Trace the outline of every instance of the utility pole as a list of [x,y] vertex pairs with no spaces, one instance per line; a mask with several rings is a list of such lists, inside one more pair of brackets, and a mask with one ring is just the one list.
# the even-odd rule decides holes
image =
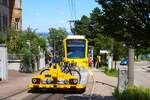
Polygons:
[[129,59],[128,68],[128,84],[130,85],[134,85],[134,48],[130,47],[128,47],[128,61]]
[[71,32],[74,34],[72,35],[76,35],[75,28],[75,24],[76,20],[69,20]]
[[53,39],[53,56],[54,58],[56,54],[54,53],[56,52],[55,45],[55,39]]
[[31,62],[32,58],[31,60],[32,55],[31,50],[31,40],[27,40],[27,45],[28,43],[30,53],[29,62],[29,68],[30,66],[29,71],[33,72],[32,71],[32,67]]
[[111,61],[112,59],[111,64],[111,68],[113,68],[113,59],[114,47],[114,39],[112,37],[111,42],[112,40],[111,47],[111,53],[110,57],[111,55]]

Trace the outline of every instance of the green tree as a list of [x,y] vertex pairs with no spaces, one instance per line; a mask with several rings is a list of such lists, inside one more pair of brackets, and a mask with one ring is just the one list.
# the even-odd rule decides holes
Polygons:
[[4,34],[0,32],[0,44],[4,44],[6,41],[5,35]]
[[20,33],[11,28],[7,28],[5,31],[6,34],[7,32],[7,42],[8,52],[11,53],[17,53],[18,49],[17,51],[18,48],[17,47],[17,40],[19,37],[19,35]]
[[67,29],[61,28],[57,28],[59,29],[53,28],[49,28],[49,34],[48,38],[49,44],[53,47],[54,51],[54,56],[58,55],[61,56],[62,56],[63,52],[62,54],[63,49],[62,51],[63,45],[63,40],[67,35],[68,34],[66,30]]
[[126,44],[126,45],[129,49],[129,67],[129,84],[131,84],[132,86],[134,79],[133,71],[134,65],[133,66],[134,57],[134,49],[132,48],[136,48],[139,46],[148,46],[149,44],[149,38],[146,38],[149,36],[148,32],[150,28],[148,27],[150,26],[149,21],[150,17],[149,15],[150,9],[149,5],[150,1],[148,0],[141,1],[139,0],[134,0],[136,1],[130,0],[97,0],[97,1],[101,6],[102,10],[102,14],[99,15],[99,18],[103,18],[103,20],[102,22],[98,21],[99,25],[99,27],[103,30],[103,34],[113,37],[113,38]]
[[[5,33],[9,33],[7,34],[7,42],[6,41],[6,40],[4,40],[2,40],[2,42],[5,41],[7,44],[8,50],[9,53],[14,54],[22,54],[23,56],[24,65],[25,65],[28,70],[26,71],[32,71],[32,70],[34,71],[35,69],[38,70],[39,53],[39,48],[44,49],[42,50],[46,50],[46,39],[37,35],[36,32],[36,30],[34,30],[29,27],[28,29],[23,32],[18,32],[11,28],[6,28]],[[1,40],[0,38],[0,43],[1,41]],[[37,66],[37,68],[34,67]]]
[[76,21],[75,24],[75,31],[77,34],[78,35],[82,35],[87,36],[85,37],[89,40],[89,44],[91,45],[94,45],[94,38],[96,37],[96,33],[94,32],[93,31],[92,26],[90,26],[91,23],[90,18],[86,17],[88,16],[83,15],[80,20]]
[[75,30],[77,34],[82,35],[86,35],[88,38],[88,34],[92,33],[89,31],[89,28],[90,20],[87,16],[83,15],[81,18],[81,20],[75,22]]
[[[90,15],[90,18],[86,17],[88,16],[83,15],[80,20],[76,21],[75,26],[75,30],[78,35],[85,35],[88,40],[89,40],[89,44],[94,46],[94,55],[96,55],[101,50],[110,50],[115,53],[114,55],[115,60],[118,60],[121,56],[122,55],[123,55],[121,50],[125,50],[123,49],[123,45],[117,45],[122,43],[120,43],[115,41],[113,45],[112,42],[112,38],[108,37],[109,36],[104,35],[102,29],[100,27],[103,20],[103,18],[101,17],[99,17],[102,13],[100,9],[99,8],[95,8]],[[115,45],[119,46],[113,50],[110,49],[112,49],[112,45],[117,46]],[[119,53],[116,52],[119,51]],[[99,23],[100,21],[101,23]],[[119,44],[116,44],[117,43]]]
[[[46,42],[45,38],[44,38],[37,36],[36,31],[37,30],[33,30],[30,28],[26,28],[28,29],[24,32],[25,34],[24,33],[24,38],[26,42],[26,45],[28,40],[29,43],[27,49],[30,51],[27,52],[24,48],[23,51],[24,49],[26,53],[30,53],[28,54],[26,54],[30,57],[27,58],[31,57],[30,60],[29,64],[30,62],[32,65],[33,72],[35,69],[35,71],[39,69],[38,60],[39,62],[39,50],[40,48],[44,50],[46,50]],[[26,55],[24,56],[27,57]]]

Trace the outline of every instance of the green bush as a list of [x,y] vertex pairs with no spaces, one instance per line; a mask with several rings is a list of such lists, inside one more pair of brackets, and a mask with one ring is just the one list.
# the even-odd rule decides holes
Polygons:
[[116,98],[118,100],[150,100],[150,89],[149,88],[139,87],[133,86],[129,86],[126,90],[121,93],[119,93],[118,89],[115,89],[114,93],[113,94]]
[[106,75],[116,77],[118,76],[118,70],[114,69],[108,70],[108,67],[107,66],[103,66],[99,69],[106,74]]
[[104,73],[109,76],[117,77],[118,75],[118,70],[114,69],[110,69],[112,70],[105,70]]

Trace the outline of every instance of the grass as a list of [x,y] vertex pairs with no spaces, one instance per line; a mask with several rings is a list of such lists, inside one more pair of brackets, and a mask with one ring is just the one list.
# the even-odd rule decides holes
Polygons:
[[106,74],[106,75],[114,77],[118,77],[118,70],[114,69],[108,70],[108,67],[107,66],[103,66],[99,69]]
[[121,93],[120,94],[117,88],[116,88],[113,94],[113,95],[116,99],[117,100],[150,100],[150,89],[148,88],[133,86],[128,86],[128,88],[124,91]]

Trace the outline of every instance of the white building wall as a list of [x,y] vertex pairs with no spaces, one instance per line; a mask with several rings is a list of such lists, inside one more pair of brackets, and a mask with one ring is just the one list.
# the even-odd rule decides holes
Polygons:
[[21,61],[9,61],[8,65],[8,69],[11,70],[13,70],[20,71]]
[[46,66],[45,61],[45,54],[41,48],[39,55],[40,56],[39,59],[39,69],[42,69]]
[[7,69],[8,64],[7,53],[7,49],[6,45],[2,44],[0,46],[0,79],[4,80],[8,80],[8,67]]

